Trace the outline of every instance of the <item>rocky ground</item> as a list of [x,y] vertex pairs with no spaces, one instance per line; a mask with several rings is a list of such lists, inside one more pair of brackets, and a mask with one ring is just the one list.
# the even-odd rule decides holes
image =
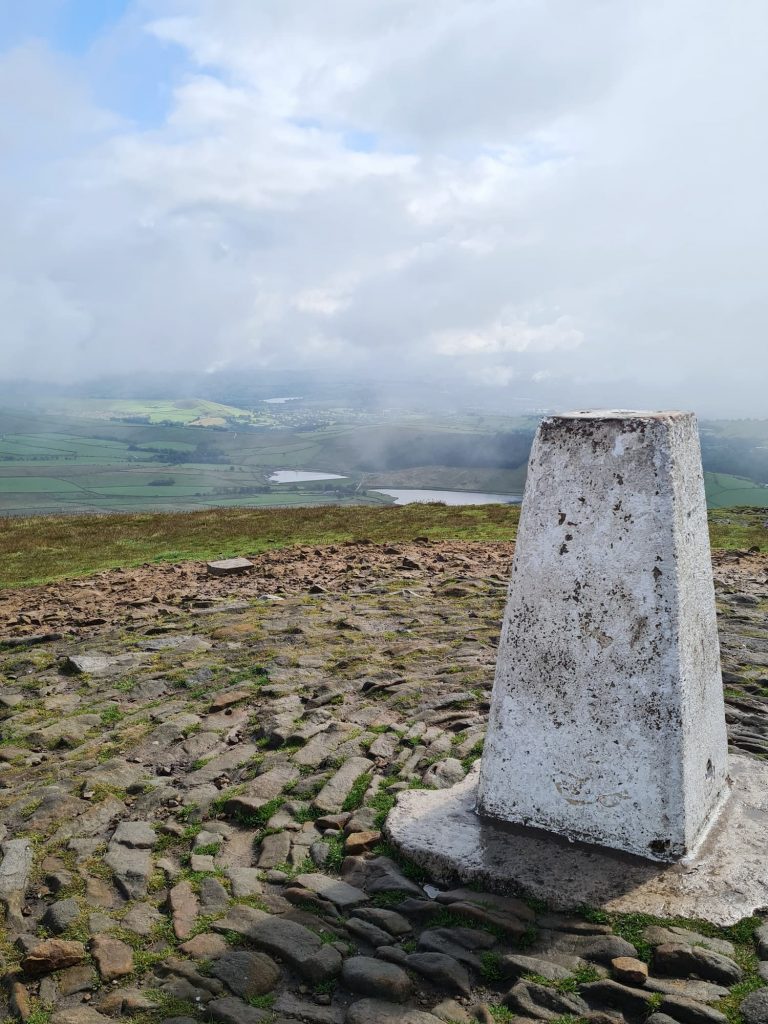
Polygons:
[[[211,1020],[231,1024],[367,1024],[570,1019],[688,1024],[763,1023],[768,1015],[768,927],[755,919],[729,930],[589,910],[566,916],[525,900],[436,884],[396,855],[380,832],[399,789],[454,784],[481,753],[511,546],[427,542],[391,547],[359,544],[267,554],[243,577],[211,577],[200,564],[117,570],[79,581],[1,594],[0,781],[0,899],[5,906],[3,1016],[56,1024],[101,1024],[122,1014],[141,1024]],[[729,725],[733,746],[758,756],[768,755],[768,558],[732,552],[715,556]]]

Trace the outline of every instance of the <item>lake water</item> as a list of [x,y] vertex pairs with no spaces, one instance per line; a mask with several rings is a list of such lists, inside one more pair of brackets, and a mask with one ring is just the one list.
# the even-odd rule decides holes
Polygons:
[[288,402],[297,401],[301,400],[301,396],[287,396],[283,397],[275,397],[268,399],[264,400],[265,404],[284,404]]
[[375,488],[378,492],[393,497],[397,505],[419,502],[443,502],[447,505],[502,504],[519,504],[522,499],[522,495],[508,494],[497,494],[481,492],[463,492],[448,490],[411,489],[393,489]]
[[270,483],[293,483],[324,480],[335,479],[347,479],[343,476],[329,472],[313,471],[278,470],[272,473],[268,478]]

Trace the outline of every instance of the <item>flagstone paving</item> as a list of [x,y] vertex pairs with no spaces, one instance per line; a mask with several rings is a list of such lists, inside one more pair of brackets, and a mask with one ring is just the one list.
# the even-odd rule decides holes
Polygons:
[[[743,998],[749,1024],[767,1020],[761,988],[768,976],[768,928],[759,920],[725,931],[684,922],[611,917],[593,909],[569,916],[516,897],[434,885],[386,844],[382,823],[399,790],[449,786],[461,779],[481,752],[512,546],[428,542],[386,547],[362,544],[270,553],[244,575],[211,576],[203,564],[121,570],[46,588],[3,592],[1,635],[30,645],[0,648],[0,899],[4,908],[2,1015],[41,1024],[98,1024],[120,1015],[142,1022],[214,1020],[234,1024],[299,1021],[322,1024],[576,1018],[713,1024],[735,1021]],[[756,757],[768,755],[768,558],[730,552],[715,555],[727,714],[731,744]]]

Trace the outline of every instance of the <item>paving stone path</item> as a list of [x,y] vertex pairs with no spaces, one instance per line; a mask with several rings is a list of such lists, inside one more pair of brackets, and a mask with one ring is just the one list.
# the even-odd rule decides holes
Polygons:
[[[0,650],[0,902],[4,909],[2,1015],[40,1024],[99,1024],[121,1015],[142,1024],[218,1021],[227,1024],[366,1024],[569,1019],[691,1024],[768,1022],[768,926],[757,919],[725,932],[698,923],[607,916],[593,909],[569,916],[520,899],[434,883],[387,846],[381,825],[399,790],[420,786],[447,787],[460,780],[481,752],[511,549],[508,545],[424,543],[387,547],[359,544],[264,555],[246,576],[211,577],[204,566],[117,571],[93,579],[4,594],[6,638],[61,632],[61,638]],[[755,756],[768,755],[768,559],[731,553],[715,556],[728,717],[732,745]],[[93,591],[79,612],[73,620],[72,593]]]

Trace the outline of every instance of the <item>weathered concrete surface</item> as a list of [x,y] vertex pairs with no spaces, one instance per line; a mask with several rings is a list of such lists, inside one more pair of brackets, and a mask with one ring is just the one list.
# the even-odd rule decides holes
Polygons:
[[705,919],[720,926],[730,925],[768,906],[768,858],[764,844],[768,819],[768,763],[746,755],[732,754],[728,765],[733,786],[726,801],[693,857],[674,864],[666,864],[585,843],[571,842],[557,835],[481,818],[475,811],[479,770],[476,766],[462,782],[448,790],[403,792],[386,822],[385,834],[404,854],[426,868],[432,877],[450,884],[457,877],[502,892],[515,892],[548,900],[553,907],[571,909],[587,905],[618,912],[634,912]]
[[543,420],[531,456],[500,647],[479,788],[479,809],[485,815],[660,860],[675,860],[692,851],[723,794],[727,765],[727,747],[714,594],[699,443],[695,419],[690,413],[608,412],[575,413]]

